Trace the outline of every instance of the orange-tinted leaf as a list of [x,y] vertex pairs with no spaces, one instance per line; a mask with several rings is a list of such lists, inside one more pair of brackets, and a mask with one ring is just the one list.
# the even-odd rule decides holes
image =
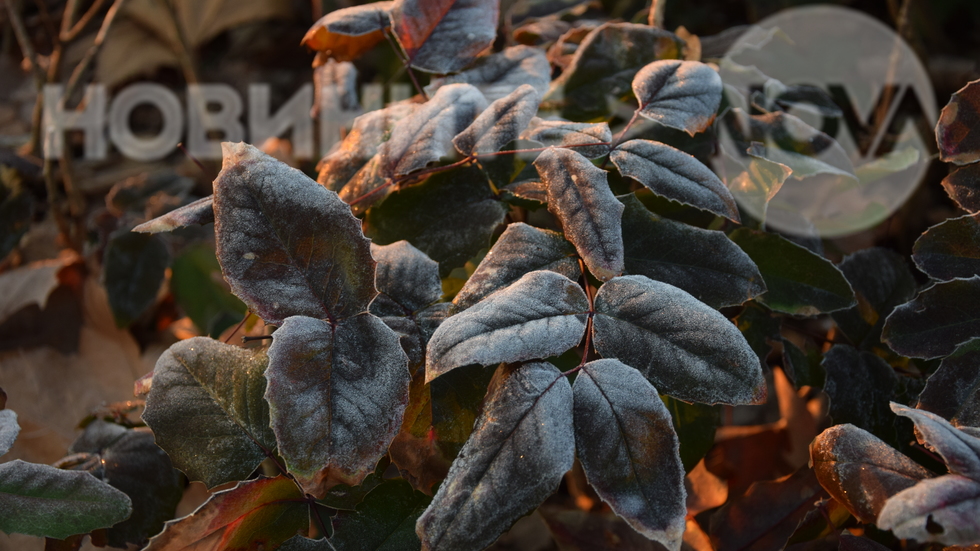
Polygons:
[[972,164],[957,169],[948,175],[942,182],[944,188],[952,199],[962,208],[971,213],[980,213],[980,164]]
[[408,57],[412,66],[423,71],[442,74],[456,72],[464,68],[481,52],[490,46],[495,38],[499,11],[499,0],[396,0],[391,10],[391,19],[394,33]]
[[949,102],[942,110],[936,130],[941,160],[961,165],[969,164],[980,161],[980,79],[969,83],[953,95]]
[[312,49],[324,52],[337,61],[349,61],[355,59],[384,39],[383,30],[390,26],[389,12],[394,4],[391,0],[336,10],[326,15],[314,24],[303,38],[302,44]]

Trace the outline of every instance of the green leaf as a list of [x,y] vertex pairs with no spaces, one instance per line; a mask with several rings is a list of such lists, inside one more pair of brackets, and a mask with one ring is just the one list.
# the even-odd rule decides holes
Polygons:
[[705,230],[663,218],[647,210],[634,194],[618,197],[626,205],[622,220],[625,268],[629,274],[641,275],[679,287],[714,308],[741,304],[765,292],[766,288],[759,270],[751,259],[722,232]]
[[521,134],[519,139],[539,143],[545,146],[552,146],[573,148],[576,152],[585,157],[591,159],[602,157],[609,153],[610,143],[612,139],[612,133],[607,123],[578,123],[561,120],[546,120],[535,117]]
[[980,81],[972,81],[952,95],[949,102],[942,110],[936,129],[941,161],[964,165],[980,161],[980,101]]
[[442,74],[458,72],[470,64],[479,53],[491,46],[496,36],[499,13],[499,3],[480,0],[397,0],[391,10],[392,29],[407,57],[412,67],[428,72]]
[[107,528],[128,518],[132,511],[130,499],[127,495],[87,473],[61,470],[50,466],[15,460],[0,465],[0,508],[5,512],[0,517],[0,528],[3,532],[64,539],[71,535],[87,533],[97,529]]
[[217,338],[226,329],[241,320],[246,311],[246,306],[230,292],[225,282],[221,278],[221,270],[213,247],[205,243],[197,243],[186,248],[173,261],[170,288],[179,307],[187,314],[201,332]]
[[251,145],[224,143],[222,171],[214,182],[217,254],[224,274],[236,296],[243,300],[250,310],[269,323],[278,325],[289,316],[302,315],[324,319],[343,319],[364,311],[377,293],[374,283],[375,263],[370,254],[369,241],[362,235],[360,223],[336,194],[325,189],[299,171],[262,153]]
[[508,95],[495,101],[474,120],[472,124],[452,139],[453,144],[460,153],[465,156],[498,152],[505,145],[517,139],[537,112],[540,95],[531,85],[524,84]]
[[317,319],[297,316],[288,318],[276,332],[269,350],[268,386],[265,395],[270,407],[271,425],[287,468],[307,493],[322,497],[330,487],[339,484],[357,485],[371,472],[398,431],[408,399],[409,375],[407,358],[399,343],[398,335],[374,315],[363,313],[334,324]]
[[213,196],[209,196],[194,201],[151,220],[136,226],[132,231],[151,234],[171,231],[175,229],[192,225],[205,225],[214,222]]
[[603,24],[589,33],[577,48],[569,66],[553,83],[545,101],[555,101],[561,108],[562,116],[577,121],[593,120],[607,116],[610,112],[610,99],[622,99],[629,94],[634,76],[642,68],[655,60],[680,57],[683,42],[672,33],[645,25],[618,22]]
[[855,304],[854,293],[841,271],[828,260],[778,235],[746,228],[740,228],[728,236],[756,263],[769,290],[758,299],[768,307],[776,311],[795,315],[810,316],[848,308]]
[[734,324],[718,312],[678,288],[640,276],[623,276],[609,281],[600,288],[595,298],[595,315],[593,321],[593,343],[600,356],[617,359],[637,369],[661,392],[686,401],[733,404],[759,403],[765,399],[766,388],[759,360]]
[[548,190],[548,209],[557,217],[563,228],[566,237],[575,247],[591,273],[602,282],[622,274],[624,268],[621,220],[624,207],[613,195],[608,185],[606,172],[594,166],[587,158],[571,150],[550,148],[538,156],[534,164]]
[[870,352],[858,350],[848,345],[835,345],[825,353],[822,366],[826,373],[826,379],[823,389],[830,399],[829,413],[835,424],[850,423],[874,434],[889,442],[895,442],[896,436],[894,418],[889,409],[889,403],[894,397],[899,380],[893,369],[880,357]]
[[450,460],[458,455],[462,447],[468,440],[479,414],[494,372],[493,368],[472,365],[455,369],[430,382],[432,427],[436,442],[443,455]]
[[234,550],[239,549],[274,549],[309,526],[308,506],[305,498],[292,480],[283,476],[273,478],[261,478],[238,483],[234,488],[215,493],[191,515],[168,522],[162,532],[151,539],[145,551],[168,551],[208,549]]
[[167,452],[177,467],[192,480],[200,480],[212,488],[226,482],[246,479],[275,446],[275,438],[269,426],[269,410],[263,398],[266,384],[263,374],[269,361],[264,352],[227,345],[209,338],[199,337],[174,343],[157,361],[150,390],[142,418],[153,431],[157,444]]
[[703,404],[688,403],[662,394],[661,398],[671,415],[674,429],[679,441],[679,453],[685,471],[690,472],[713,446],[716,429],[720,422],[720,406],[711,406]]
[[520,223],[510,223],[453,300],[454,309],[458,312],[471,307],[492,293],[509,285],[528,273],[537,270],[549,270],[560,274],[574,281],[582,275],[575,254],[575,248],[558,233]]
[[492,294],[482,301],[466,310],[448,318],[436,330],[429,342],[426,363],[426,380],[430,381],[454,368],[470,364],[492,365],[504,362],[508,363],[543,358],[563,353],[580,342],[585,331],[589,305],[587,297],[580,286],[562,275],[548,271],[535,271],[527,274],[511,285]]
[[964,167],[958,168],[949,174],[942,182],[943,186],[947,193],[960,207],[970,213],[980,213],[980,164],[975,163]]
[[574,382],[574,423],[577,454],[589,482],[604,501],[636,530],[670,549],[679,549],[685,526],[685,505],[684,472],[669,412],[660,399],[656,389],[635,370],[614,359],[602,359],[585,364]]
[[938,369],[929,376],[923,389],[919,395],[916,407],[939,415],[958,426],[980,426],[980,371],[976,370],[980,362],[980,339],[971,339],[956,348],[954,352],[944,358]]
[[839,424],[822,432],[810,445],[810,455],[814,471],[821,485],[852,514],[860,521],[866,523],[874,523],[888,498],[926,478],[931,477],[931,473],[872,434],[851,424]]
[[782,339],[783,351],[782,357],[783,361],[783,369],[787,376],[798,389],[804,386],[809,386],[822,389],[826,380],[826,373],[821,365],[822,355],[816,350],[802,350],[787,339]]
[[430,505],[419,519],[416,528],[426,550],[476,550],[485,548],[522,516],[532,510],[557,489],[564,474],[572,467],[575,451],[572,390],[567,380],[551,363],[538,362],[499,368],[471,437],[451,466],[449,473]]
[[493,195],[485,176],[477,167],[470,166],[434,175],[422,183],[393,192],[384,202],[370,209],[366,215],[367,233],[378,244],[388,244],[404,239],[439,263],[441,276],[446,277],[453,268],[460,267],[482,249],[489,246],[494,229],[503,221],[508,208]]
[[83,434],[70,446],[69,453],[82,454],[88,459],[80,467],[106,483],[126,493],[132,501],[132,514],[128,519],[109,528],[107,532],[108,544],[113,547],[124,548],[129,544],[143,545],[149,537],[160,532],[166,521],[173,518],[178,503],[183,495],[184,480],[173,467],[167,454],[154,443],[154,435],[146,428],[131,429],[97,420],[87,426]]
[[936,284],[921,292],[911,301],[895,308],[885,321],[881,337],[893,350],[905,356],[920,358],[934,358],[950,354],[962,343],[974,337],[980,337],[980,275],[967,279],[958,279]]
[[780,338],[781,318],[774,315],[769,309],[756,302],[750,302],[733,321],[759,359],[761,367],[768,369],[767,359],[772,350],[774,342],[778,342]]
[[103,257],[103,281],[117,326],[126,327],[134,321],[155,302],[167,268],[170,263],[170,254],[166,245],[160,237],[146,234],[132,233],[127,231],[110,238]]
[[668,127],[684,131],[692,136],[706,129],[713,119],[721,101],[722,81],[717,71],[706,64],[696,61],[660,60],[647,65],[637,72],[632,82],[632,88],[640,105],[638,111],[640,115]]
[[431,500],[428,496],[414,490],[410,484],[402,480],[391,480],[383,483],[370,493],[354,512],[340,512],[333,521],[334,534],[330,541],[337,551],[407,551],[421,548],[421,542],[415,532],[415,523]]
[[725,184],[706,166],[693,156],[663,143],[647,140],[636,139],[627,141],[616,148],[610,155],[610,159],[620,171],[622,175],[638,181],[656,194],[730,219],[736,222],[740,221],[737,207],[734,199]]
[[854,290],[857,304],[849,309],[836,311],[832,315],[834,320],[847,337],[859,348],[871,348],[881,345],[881,332],[887,317],[895,307],[908,301],[915,295],[917,284],[905,257],[884,248],[870,248],[848,255],[838,266]]
[[7,409],[0,409],[0,456],[5,454],[10,450],[16,439],[21,429],[17,421],[17,415],[14,411]]
[[969,278],[980,274],[980,215],[973,214],[947,220],[926,230],[915,242],[912,258],[919,269],[934,279],[946,281],[956,278]]
[[23,188],[20,177],[14,170],[4,166],[0,166],[0,260],[4,259],[19,243],[21,238],[28,230],[33,217],[34,203],[32,195]]
[[522,45],[506,47],[500,52],[479,57],[463,71],[456,74],[433,78],[424,90],[431,96],[439,87],[449,84],[462,82],[472,84],[482,92],[488,101],[495,101],[508,95],[522,85],[529,84],[542,96],[547,91],[550,83],[551,67],[545,54],[541,49]]

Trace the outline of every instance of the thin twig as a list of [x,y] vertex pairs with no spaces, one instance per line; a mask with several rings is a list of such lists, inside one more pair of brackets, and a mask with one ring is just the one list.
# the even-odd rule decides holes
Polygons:
[[87,26],[104,5],[106,0],[95,0],[90,7],[77,22],[65,29],[66,25],[68,13],[66,7],[66,15],[63,21],[62,30],[60,34],[60,40],[64,43],[68,43],[74,41]]
[[383,34],[403,64],[415,88],[425,101],[428,101],[429,97],[419,83],[411,67],[411,62],[407,56],[396,42],[388,29],[383,29]]
[[43,86],[45,82],[45,76],[44,72],[38,63],[38,56],[30,39],[23,21],[13,4],[13,0],[4,0],[8,15],[16,37],[19,44],[24,55],[30,63],[36,86],[40,90]]
[[92,46],[90,47],[83,58],[75,68],[68,81],[63,98],[66,103],[78,90],[81,84],[83,75],[87,72],[91,65],[94,61],[104,42],[106,37],[114,22],[125,0],[115,0],[107,12],[105,18]]
[[651,0],[651,6],[648,15],[648,25],[655,28],[663,28],[664,20],[664,15],[666,0]]

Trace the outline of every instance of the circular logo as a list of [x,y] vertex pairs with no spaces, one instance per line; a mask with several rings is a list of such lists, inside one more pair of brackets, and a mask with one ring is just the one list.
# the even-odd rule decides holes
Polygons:
[[796,235],[834,237],[863,231],[883,221],[905,202],[920,182],[935,151],[933,128],[937,117],[934,94],[925,68],[905,41],[886,25],[860,12],[839,6],[819,5],[784,10],[744,32],[719,63],[727,108],[719,119],[719,153],[714,159],[715,169],[724,176],[741,208],[771,228]]

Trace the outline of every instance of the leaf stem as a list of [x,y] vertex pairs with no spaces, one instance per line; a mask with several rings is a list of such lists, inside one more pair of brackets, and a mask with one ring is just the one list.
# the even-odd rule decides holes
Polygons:
[[582,283],[587,297],[589,308],[586,324],[586,329],[583,350],[581,360],[578,366],[564,373],[566,375],[576,372],[582,368],[588,361],[590,350],[592,345],[591,340],[594,312],[595,314],[594,297],[591,286],[588,279],[588,271],[581,257],[577,259],[582,275]]
[[[634,111],[633,115],[621,132],[614,139],[610,147],[610,153],[618,147],[627,133],[636,121],[639,115],[640,110],[645,106],[641,105]],[[609,161],[610,157],[607,155],[600,168],[605,168]]]
[[407,55],[406,55],[395,41],[387,27],[381,31],[401,61],[413,84],[418,93],[422,96],[425,101],[428,101],[429,97],[419,83],[415,74],[411,67],[411,63]]

